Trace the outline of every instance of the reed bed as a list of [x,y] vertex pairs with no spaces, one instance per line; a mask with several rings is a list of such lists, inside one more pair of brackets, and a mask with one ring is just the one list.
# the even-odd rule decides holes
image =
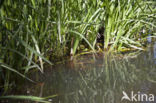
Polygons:
[[[56,58],[60,58],[63,56],[71,54],[74,55],[80,51],[82,46],[84,50],[96,52],[97,48],[97,35],[100,28],[103,27],[105,28],[104,33],[104,39],[102,45],[106,50],[117,50],[119,51],[125,48],[133,48],[143,50],[143,44],[146,37],[150,34],[155,38],[156,22],[156,2],[153,0],[22,0],[1,0],[0,3],[0,71],[2,84],[7,84],[12,72],[26,78],[24,74],[25,74],[30,70],[35,68],[39,70],[43,73],[44,64],[47,63],[53,65]],[[30,80],[29,78],[26,79]]]

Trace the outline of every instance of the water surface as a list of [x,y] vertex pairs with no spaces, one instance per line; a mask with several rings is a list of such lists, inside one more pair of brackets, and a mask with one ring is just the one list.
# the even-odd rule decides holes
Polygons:
[[[16,87],[9,93],[12,95],[30,95],[42,97],[46,97],[56,95],[58,96],[51,98],[47,99],[53,103],[136,103],[134,102],[130,102],[127,100],[120,101],[123,96],[123,91],[127,93],[128,96],[130,96],[131,92],[142,94],[152,94],[156,97],[156,42],[150,46],[144,51],[139,51],[126,54],[122,55],[123,54],[118,54],[114,56],[109,54],[88,55],[80,56],[76,58],[72,61],[67,61],[63,63],[59,64],[55,66],[49,67],[46,69],[44,75],[39,72],[33,72],[28,75],[28,77],[39,83],[33,84],[24,79],[17,80]],[[28,103],[32,103],[29,101],[22,101],[24,102],[9,100],[15,102],[23,103],[23,102]],[[140,103],[156,103],[156,99],[155,102],[144,101]]]

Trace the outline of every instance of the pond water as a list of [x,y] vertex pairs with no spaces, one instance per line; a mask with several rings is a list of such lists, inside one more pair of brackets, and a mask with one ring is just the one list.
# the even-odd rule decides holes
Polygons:
[[[47,100],[53,103],[134,103],[139,101],[141,103],[156,103],[156,42],[151,45],[144,51],[140,51],[122,54],[118,54],[114,56],[109,54],[85,55],[77,57],[72,61],[67,61],[63,63],[45,69],[44,74],[42,74],[39,72],[31,72],[28,77],[39,83],[36,84],[30,83],[29,81],[21,79],[17,79],[16,87],[9,93],[12,95],[30,95],[42,97],[49,97],[48,99]],[[8,100],[16,103],[18,102],[23,103],[32,103],[29,101],[22,101],[24,102]],[[121,97],[126,96],[126,93],[130,100]],[[49,96],[55,96],[54,98]],[[154,100],[154,102],[150,101]]]

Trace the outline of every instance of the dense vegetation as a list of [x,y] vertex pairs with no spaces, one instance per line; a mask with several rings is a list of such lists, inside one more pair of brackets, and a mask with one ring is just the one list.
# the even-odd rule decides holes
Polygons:
[[[122,50],[125,48],[133,48],[142,50],[143,44],[148,35],[148,34],[155,35],[154,31],[156,28],[156,4],[155,0],[4,0],[3,5],[1,0],[0,4],[0,70],[1,80],[7,84],[8,82],[10,71],[18,74],[25,77],[21,72],[27,73],[31,68],[36,68],[43,72],[44,63],[46,62],[52,64],[55,59],[55,57],[60,58],[65,55],[69,55],[70,53],[74,55],[80,51],[95,51],[100,48],[104,50]],[[101,28],[105,28],[104,33],[103,43],[100,42],[97,46],[97,35]]]

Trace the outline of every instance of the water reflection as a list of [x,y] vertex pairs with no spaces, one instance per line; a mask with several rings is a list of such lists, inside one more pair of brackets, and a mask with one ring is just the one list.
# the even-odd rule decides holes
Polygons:
[[[19,80],[18,88],[14,89],[10,94],[18,94],[18,95],[22,94],[46,97],[53,103],[123,103],[128,103],[128,101],[121,101],[122,95],[123,97],[122,91],[126,91],[130,95],[130,91],[145,93],[151,93],[156,95],[156,89],[155,91],[156,83],[156,67],[155,63],[156,53],[156,43],[155,41],[153,48],[149,48],[148,51],[142,52],[136,52],[136,54],[127,55],[127,54],[123,55],[111,56],[106,54],[104,55],[92,55],[94,56],[89,55],[76,58],[74,62],[69,62],[50,68],[46,70],[44,75],[38,73],[34,73],[30,74],[32,79],[41,82],[37,84],[31,84],[26,81],[24,82]],[[56,97],[52,98],[49,96],[54,96],[52,95],[56,95]]]
[[154,60],[156,65],[156,43],[155,41],[153,48],[153,53],[154,51],[153,55],[154,53]]
[[151,34],[149,34],[147,38],[147,42],[150,43],[152,42]]

